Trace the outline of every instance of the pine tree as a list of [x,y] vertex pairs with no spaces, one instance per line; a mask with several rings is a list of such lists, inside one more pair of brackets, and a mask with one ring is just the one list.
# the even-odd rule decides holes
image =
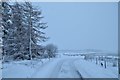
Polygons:
[[41,19],[44,18],[41,15],[41,11],[38,10],[33,7],[31,3],[28,2],[22,3],[15,2],[15,3],[11,5],[7,2],[3,2],[2,4],[3,10],[2,16],[3,16],[2,20],[2,24],[4,28],[4,32],[3,43],[3,54],[7,56],[12,58],[13,59],[32,59],[33,57],[37,57],[39,54],[40,47],[42,50],[42,46],[37,44],[40,42],[45,41],[46,41],[47,38],[43,35],[46,34],[40,30],[47,28],[46,23],[43,23]]
[[26,1],[24,8],[25,6],[24,10],[25,10],[26,17],[27,15],[26,19],[28,22],[27,21],[29,29],[28,32],[29,30],[28,34],[29,32],[29,38],[28,36],[29,40],[29,50],[31,60],[33,56],[34,57],[35,57],[37,53],[38,52],[36,52],[38,47],[37,47],[39,42],[44,41],[47,39],[44,35],[45,33],[40,30],[42,29],[46,29],[47,28],[46,23],[44,23],[40,20],[44,17],[41,16],[41,11],[38,10],[33,7],[31,3],[27,2]]
[[11,53],[12,52],[11,47],[13,47],[12,44],[12,40],[11,35],[12,37],[12,33],[13,27],[12,29],[12,24],[11,17],[12,19],[11,6],[7,3],[9,2],[2,2],[2,9],[3,7],[2,16],[2,25],[4,28],[3,32],[4,34],[3,39],[2,37],[3,41],[3,46],[4,44],[3,49],[3,56],[9,56]]
[[2,3],[0,3],[0,61],[2,58],[2,38],[3,34],[2,29],[3,31],[2,22],[2,11],[3,11],[2,7]]
[[13,11],[13,20],[12,18],[14,30],[15,32],[14,37],[15,43],[14,41],[15,46],[14,50],[15,48],[16,50],[14,54],[17,55],[14,57],[20,57],[24,56],[24,50],[25,46],[23,46],[27,43],[25,43],[26,41],[25,37],[27,36],[23,35],[27,32],[26,31],[24,27],[24,23],[23,25],[24,21],[24,16],[23,15],[24,11],[23,13],[23,8],[22,4],[21,4],[17,2],[13,5],[12,13]]

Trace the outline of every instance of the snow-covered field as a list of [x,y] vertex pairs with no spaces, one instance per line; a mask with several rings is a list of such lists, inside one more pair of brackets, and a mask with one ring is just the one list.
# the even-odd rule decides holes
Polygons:
[[118,67],[108,67],[105,69],[106,68],[99,66],[101,65],[96,65],[95,63],[88,61],[84,60],[82,56],[78,55],[80,56],[70,56],[62,55],[62,53],[59,57],[55,58],[48,60],[50,59],[42,59],[42,63],[41,60],[36,60],[30,61],[24,60],[26,61],[16,61],[8,63],[4,63],[3,65],[3,69],[2,76],[4,78],[118,78]]
[[105,68],[90,62],[83,60],[79,60],[75,61],[76,68],[80,71],[78,72],[81,72],[81,75],[85,78],[118,78],[118,68],[116,67],[109,67],[105,69]]

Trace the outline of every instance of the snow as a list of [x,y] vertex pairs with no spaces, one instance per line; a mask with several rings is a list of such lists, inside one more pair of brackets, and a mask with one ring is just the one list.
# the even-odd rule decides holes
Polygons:
[[97,65],[88,61],[82,60],[79,60],[75,61],[75,63],[76,67],[84,78],[118,78],[118,72],[117,74],[118,70],[117,69],[119,68],[113,68],[109,69],[111,68],[108,68],[104,69],[106,68],[99,66],[101,65]]
[[31,77],[34,78],[48,78],[52,76],[52,72],[54,71],[55,67],[59,61],[61,59],[52,59],[49,61],[50,62],[44,65],[40,68],[39,68],[35,71]]
[[22,61],[16,61],[8,63],[4,63],[3,65],[4,69],[3,67],[3,73],[2,77],[5,78],[82,78],[80,77],[85,78],[116,78],[118,77],[117,73],[118,71],[117,67],[108,67],[105,69],[106,68],[99,66],[101,65],[97,65],[93,62],[84,60],[84,57],[79,55],[80,56],[66,56],[63,54],[62,53],[59,57],[50,59],[51,60],[47,59],[42,59],[42,63],[40,59],[36,60],[33,60],[32,62],[28,60]]
[[[28,78],[31,74],[31,72],[32,74],[34,70],[30,67],[25,66],[23,65],[15,64],[9,63],[11,64],[6,64],[5,66],[11,67],[9,68],[3,69],[3,79],[5,75],[5,78],[14,78],[12,77],[16,78],[20,78],[18,77],[24,78],[24,77]],[[14,65],[14,66],[13,67],[13,65]]]
[[74,65],[70,63],[73,63],[75,59],[74,60],[72,59],[67,59],[64,63],[63,61],[61,68],[59,69],[59,73],[58,78],[67,78],[65,77],[70,78],[79,78],[82,77],[78,74],[76,69]]
[[18,77],[23,78],[27,78],[31,77],[32,73],[36,70],[38,66],[41,66],[45,64],[45,62],[46,64],[48,60],[44,60],[44,63],[43,63],[39,60],[35,61],[35,60],[31,62],[32,61],[24,60],[26,61],[21,61],[17,62],[19,61],[15,62],[12,62],[3,64],[3,75],[2,73],[3,78],[20,78]]

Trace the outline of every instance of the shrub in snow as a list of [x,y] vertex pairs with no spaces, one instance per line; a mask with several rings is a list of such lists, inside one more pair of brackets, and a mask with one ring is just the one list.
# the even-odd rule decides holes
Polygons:
[[117,63],[115,62],[114,61],[112,66],[115,67],[117,66]]
[[56,56],[55,52],[56,54],[58,52],[58,50],[57,46],[56,46],[52,44],[48,44],[46,47],[46,51],[49,57],[49,59]]

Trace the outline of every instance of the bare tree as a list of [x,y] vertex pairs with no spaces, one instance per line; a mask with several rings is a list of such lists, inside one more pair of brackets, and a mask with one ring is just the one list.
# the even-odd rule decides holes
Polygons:
[[58,52],[58,50],[57,46],[56,46],[53,44],[50,44],[46,45],[46,51],[48,55],[49,59],[55,57],[57,52]]

